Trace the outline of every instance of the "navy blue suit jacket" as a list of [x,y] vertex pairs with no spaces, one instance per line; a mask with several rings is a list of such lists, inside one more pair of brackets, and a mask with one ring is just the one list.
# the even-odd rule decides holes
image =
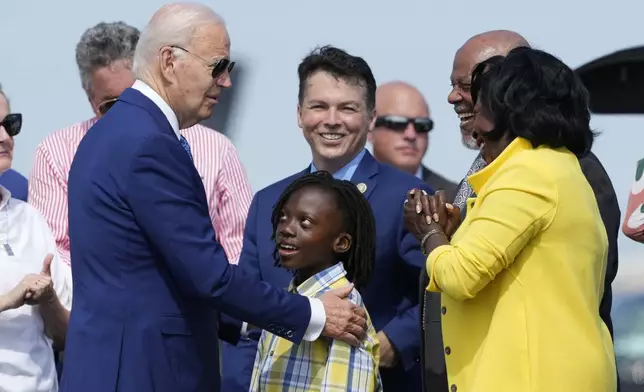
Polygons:
[[28,192],[28,182],[26,178],[16,171],[12,169],[10,169],[0,175],[0,185],[1,185],[10,191],[13,198],[27,202]]
[[235,341],[235,331],[218,330],[218,312],[223,311],[295,342],[300,342],[310,321],[311,311],[308,299],[275,288],[230,265],[216,237],[208,212],[205,192],[198,173],[163,113],[152,101],[136,90],[127,89],[105,117],[90,129],[81,142],[72,164],[69,176],[69,228],[74,286],[74,294],[65,350],[65,365],[61,382],[62,392],[203,392],[220,391],[218,335]]
[[[367,188],[364,194],[371,206],[375,216],[377,236],[376,263],[371,280],[361,293],[376,330],[385,332],[397,350],[401,361],[395,369],[380,371],[385,389],[405,391],[420,390],[420,368],[418,363],[420,352],[420,329],[418,301],[418,282],[420,271],[426,259],[420,249],[419,241],[404,229],[403,212],[403,203],[409,190],[413,188],[431,189],[418,178],[378,162],[367,151],[352,178],[354,184],[364,183]],[[284,190],[295,179],[311,171],[307,169],[267,187],[256,194],[251,205],[245,228],[244,243],[239,263],[243,269],[278,287],[286,288],[292,278],[292,274],[285,270],[274,266],[273,252],[275,244],[270,240],[272,231],[270,219],[273,207]],[[257,344],[254,339],[242,339],[236,347],[224,345],[223,379],[222,385],[227,392],[248,391]]]

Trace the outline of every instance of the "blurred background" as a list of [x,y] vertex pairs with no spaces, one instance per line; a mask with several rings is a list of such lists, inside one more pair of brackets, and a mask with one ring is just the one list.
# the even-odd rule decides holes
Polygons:
[[[239,62],[234,74],[234,88],[227,92],[209,125],[229,136],[237,148],[255,191],[306,166],[310,158],[309,150],[296,124],[297,64],[315,45],[332,44],[365,58],[371,66],[379,83],[391,80],[404,80],[418,86],[428,100],[435,124],[425,164],[454,181],[460,180],[474,158],[474,153],[461,147],[457,117],[446,100],[450,87],[449,77],[455,52],[471,35],[492,29],[511,29],[523,34],[533,45],[558,56],[574,69],[615,51],[644,44],[644,35],[638,34],[644,3],[636,0],[614,0],[610,2],[543,0],[536,5],[518,6],[516,1],[506,0],[433,2],[417,0],[368,0],[315,2],[236,0],[232,1],[202,1],[226,18],[232,39],[232,56]],[[93,116],[81,86],[74,57],[75,46],[84,30],[101,21],[124,21],[142,29],[154,11],[167,1],[155,0],[98,2],[83,0],[62,0],[55,2],[3,0],[0,5],[4,60],[0,62],[0,80],[14,110],[24,114],[24,126],[16,145],[14,168],[25,175],[29,175],[36,146],[48,133]],[[614,285],[616,344],[625,391],[644,391],[644,277],[643,246],[620,236],[620,269]],[[593,117],[593,127],[602,132],[593,149],[610,174],[624,213],[637,161],[644,158],[644,144],[641,140],[644,117],[631,107],[630,114],[598,114]],[[604,73],[594,78],[604,79],[603,87],[596,83],[593,95],[611,92],[623,105],[644,106],[641,88],[633,88],[638,72],[644,72],[644,63],[635,57],[620,60],[630,63],[629,71],[618,71],[612,83]]]

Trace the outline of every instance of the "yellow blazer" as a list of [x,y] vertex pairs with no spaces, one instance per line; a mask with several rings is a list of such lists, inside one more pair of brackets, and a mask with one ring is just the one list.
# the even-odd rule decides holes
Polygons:
[[609,333],[598,312],[603,290],[608,244],[607,237],[593,192],[581,171],[577,158],[566,149],[535,148],[525,139],[517,138],[486,168],[468,178],[478,198],[468,200],[468,215],[448,245],[436,248],[427,258],[427,269],[430,280],[427,290],[442,293],[442,327],[448,378],[451,392],[614,392],[617,386],[613,346]]

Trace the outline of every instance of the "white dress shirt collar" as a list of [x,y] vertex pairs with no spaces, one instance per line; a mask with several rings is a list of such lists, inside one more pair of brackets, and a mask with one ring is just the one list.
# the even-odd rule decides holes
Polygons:
[[11,198],[11,194],[9,190],[4,187],[5,186],[0,185],[0,211],[5,208]]
[[418,168],[415,175],[418,178],[422,180],[423,178],[423,167],[421,163]]
[[166,101],[151,87],[144,82],[140,80],[136,80],[132,87],[134,89],[140,92],[158,106],[163,113],[167,119],[178,138],[180,138],[178,118],[172,109]]

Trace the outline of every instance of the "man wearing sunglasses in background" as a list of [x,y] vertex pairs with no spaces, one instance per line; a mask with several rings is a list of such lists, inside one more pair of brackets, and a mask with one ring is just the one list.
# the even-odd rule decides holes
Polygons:
[[[29,200],[45,217],[53,231],[61,256],[66,263],[70,263],[70,246],[68,232],[67,177],[74,155],[81,140],[91,126],[108,111],[125,89],[132,86],[135,80],[132,68],[133,55],[140,36],[139,30],[122,22],[106,23],[102,22],[84,32],[76,48],[76,57],[82,84],[94,113],[95,117],[49,135],[37,148],[29,186]],[[245,171],[230,140],[220,133],[199,124],[180,131],[191,147],[195,165],[202,179],[206,191],[210,214],[216,232],[230,262],[237,263],[242,246],[244,226],[252,195]],[[222,74],[234,66],[234,62],[225,59],[215,64],[210,64],[213,74]]]
[[455,195],[457,184],[447,179],[424,166],[421,162],[428,148],[428,134],[433,128],[434,124],[430,117],[429,107],[423,96],[417,88],[405,82],[389,82],[378,87],[376,94],[376,109],[377,117],[374,129],[369,135],[369,139],[373,146],[374,157],[381,162],[387,163],[401,170],[417,176],[429,185],[432,189],[445,191],[448,200],[452,200]]
[[[27,201],[28,184],[26,178],[16,171],[12,169],[9,169],[0,175],[0,184],[10,191],[13,198],[18,199],[23,201]],[[13,137],[17,135],[20,131],[22,123],[22,116],[18,113],[10,113],[10,109],[9,102],[0,85],[0,126],[5,128],[9,136]],[[5,152],[3,147],[0,143],[0,154],[10,152]]]

